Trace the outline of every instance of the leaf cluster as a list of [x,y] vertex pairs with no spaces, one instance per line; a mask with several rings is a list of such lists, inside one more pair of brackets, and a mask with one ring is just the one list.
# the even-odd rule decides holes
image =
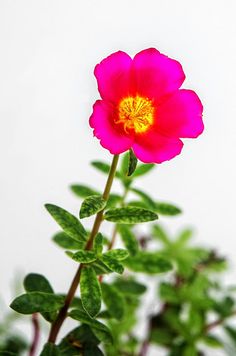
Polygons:
[[[173,204],[156,200],[147,192],[134,185],[137,180],[154,169],[154,164],[139,164],[133,152],[131,151],[123,155],[115,177],[120,183],[124,194],[112,192],[107,200],[98,189],[82,184],[72,184],[71,191],[82,200],[79,211],[74,214],[54,204],[46,204],[45,208],[61,229],[51,238],[79,268],[80,283],[78,293],[73,299],[69,307],[67,316],[76,322],[77,326],[66,335],[56,344],[46,343],[40,356],[101,355],[105,354],[109,356],[123,355],[134,356],[142,354],[143,345],[157,344],[166,350],[169,356],[181,355],[193,356],[202,354],[203,346],[225,348],[225,342],[214,334],[214,326],[210,321],[210,316],[214,315],[216,326],[221,326],[235,347],[236,329],[227,322],[234,312],[235,308],[234,291],[222,287],[219,281],[219,272],[224,272],[227,267],[226,260],[213,251],[194,245],[191,240],[192,230],[186,229],[172,239],[156,220],[163,215],[172,217],[181,213],[181,209]],[[37,313],[44,322],[52,326],[65,303],[66,295],[56,292],[46,277],[37,273],[29,273],[24,280],[25,293],[15,298],[11,304],[11,308],[18,313],[25,315]],[[135,331],[139,322],[138,317],[143,298],[149,287],[142,282],[147,278],[156,284],[157,293],[153,296],[156,305],[153,311],[149,308],[146,312],[148,326],[145,338],[138,337]],[[106,231],[98,232],[91,241],[91,233],[85,225],[86,219],[97,214],[102,219],[114,225],[113,238],[107,237]],[[100,172],[107,175],[111,168],[108,163],[101,161],[93,161],[91,166]],[[150,222],[149,233],[140,234],[137,225],[145,222]],[[120,239],[121,248],[114,248],[113,244],[116,237]],[[10,348],[4,346],[4,352],[11,352]],[[17,356],[23,352],[19,348]]]

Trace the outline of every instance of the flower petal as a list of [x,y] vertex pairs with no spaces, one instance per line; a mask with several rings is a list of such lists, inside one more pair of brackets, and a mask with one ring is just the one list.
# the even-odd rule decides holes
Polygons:
[[128,95],[129,91],[130,83],[130,71],[132,60],[129,55],[121,51],[119,51],[112,54],[103,60],[100,64],[96,65],[94,72],[96,78],[98,83],[98,89],[103,100],[104,99],[116,103],[124,96]]
[[203,107],[201,102],[197,95],[194,91],[190,90],[180,90],[172,95],[157,108],[157,120],[158,130],[163,134],[171,137],[194,138],[198,137],[202,132],[204,128],[202,117]]
[[181,64],[177,61],[170,58],[162,54],[154,48],[150,48],[142,51],[135,55],[132,66],[132,72],[133,77],[134,85],[136,89],[136,94],[146,97],[150,99],[155,99],[158,103],[162,97],[180,88],[185,78],[185,75],[182,68]]
[[138,136],[135,138],[135,142],[132,147],[136,156],[140,160],[145,163],[161,163],[165,161],[173,158],[181,152],[183,145],[182,141],[177,138],[171,138],[163,136],[151,129],[147,134]]
[[114,124],[113,120],[114,114],[114,109],[112,105],[102,100],[95,101],[93,108],[93,112],[89,120],[90,125],[93,129],[94,135],[99,139],[102,146],[110,151],[111,154],[119,154],[124,152],[129,149],[132,145],[133,141],[133,137],[126,135],[124,131],[119,130],[118,126]]

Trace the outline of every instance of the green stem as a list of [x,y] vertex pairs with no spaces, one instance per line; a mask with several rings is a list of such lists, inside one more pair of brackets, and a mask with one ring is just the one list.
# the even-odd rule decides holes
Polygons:
[[[69,307],[73,299],[77,289],[80,282],[80,278],[82,269],[84,264],[80,264],[80,265],[75,275],[68,292],[66,296],[64,306],[60,310],[57,317],[51,326],[50,334],[49,335],[48,342],[55,344],[58,334],[63,323],[66,318]],[[106,184],[103,194],[103,198],[106,202],[108,200],[111,188],[115,174],[118,162],[119,155],[114,155],[109,173]],[[85,249],[88,250],[92,249],[94,239],[99,230],[101,224],[103,219],[104,210],[101,210],[96,216],[93,227],[91,232],[87,243]]]

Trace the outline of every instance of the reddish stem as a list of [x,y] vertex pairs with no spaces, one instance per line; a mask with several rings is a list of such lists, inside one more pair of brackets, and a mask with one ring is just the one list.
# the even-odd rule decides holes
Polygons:
[[228,318],[229,318],[236,315],[236,311],[233,311],[232,313],[225,318],[221,318],[211,323],[206,326],[205,331],[208,332],[214,328],[224,323],[225,319]]
[[32,316],[33,334],[33,340],[30,348],[29,355],[30,356],[34,356],[36,355],[36,351],[39,343],[40,332],[40,328],[39,324],[38,315],[39,314],[35,313]]

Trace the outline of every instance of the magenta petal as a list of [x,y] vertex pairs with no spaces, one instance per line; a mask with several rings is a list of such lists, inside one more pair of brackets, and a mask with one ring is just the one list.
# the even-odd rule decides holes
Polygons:
[[130,71],[132,60],[129,55],[121,51],[119,51],[112,54],[103,60],[100,64],[96,65],[94,72],[98,83],[98,89],[103,100],[104,99],[116,103],[123,97],[128,95],[129,91],[130,83]]
[[148,134],[138,137],[132,147],[137,158],[141,161],[145,163],[161,163],[165,161],[169,160],[173,158],[181,152],[183,145],[182,141],[177,138],[170,138],[163,136],[153,130],[148,132]]
[[110,151],[111,154],[119,154],[124,152],[131,147],[133,142],[133,138],[118,130],[115,124],[113,123],[112,118],[114,117],[113,106],[101,100],[95,102],[93,108],[93,112],[89,120],[90,125],[93,129],[94,135],[99,139],[102,146]]
[[132,66],[134,86],[136,90],[137,94],[153,99],[159,102],[161,98],[167,94],[179,89],[185,79],[185,75],[182,68],[181,64],[177,61],[170,58],[162,54],[157,50],[153,48],[149,48],[140,52],[134,57]]
[[194,91],[188,90],[179,90],[168,98],[167,100],[163,102],[157,110],[157,122],[158,130],[162,133],[169,136],[174,137],[191,138],[195,138],[199,136],[202,132],[204,128],[202,117],[203,107],[201,102],[197,95]]

